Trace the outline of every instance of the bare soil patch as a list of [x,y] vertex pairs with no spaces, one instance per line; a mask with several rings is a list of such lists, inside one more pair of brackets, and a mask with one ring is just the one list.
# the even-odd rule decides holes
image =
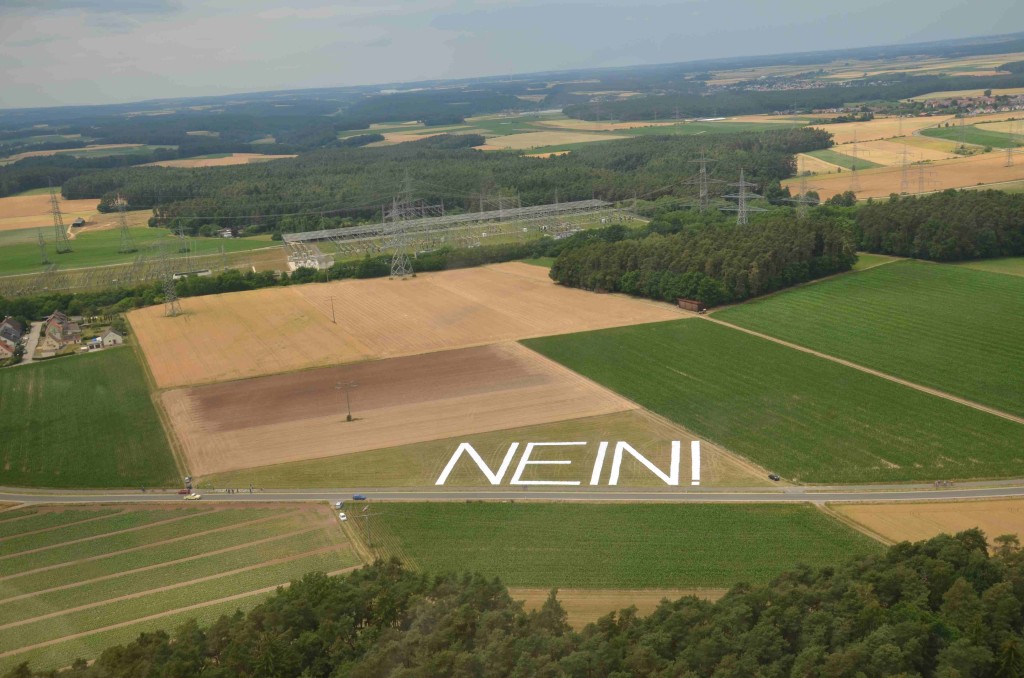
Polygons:
[[990,542],[996,537],[1005,534],[1015,534],[1024,536],[1024,499],[1000,499],[943,502],[909,503],[904,502],[860,504],[831,504],[829,508],[891,542],[924,540],[942,533],[952,534],[968,529],[979,527],[985,532]]
[[[701,589],[656,589],[636,590],[614,589],[559,589],[557,595],[558,600],[566,611],[569,624],[578,630],[611,612],[632,606],[637,607],[639,615],[648,615],[665,599],[673,601],[685,596],[693,596],[706,600],[715,601],[725,596],[726,589],[703,588]],[[537,610],[543,605],[551,592],[547,589],[523,588],[512,588],[508,591],[513,599],[523,601],[525,610]]]
[[[356,364],[166,392],[160,397],[184,450],[190,474],[199,475],[325,457],[489,431],[634,409],[635,405],[518,344],[510,343]],[[351,392],[354,421],[347,422],[345,396],[336,384],[354,381],[360,386]]]
[[503,149],[522,150],[541,147],[580,143],[605,141],[617,139],[630,138],[622,135],[597,134],[580,131],[549,131],[529,132],[489,138],[484,150]]
[[[599,295],[554,284],[544,268],[521,263],[505,264],[427,274],[404,280],[352,280],[182,299],[183,315],[168,319],[159,305],[131,312],[129,318],[158,387],[165,388],[215,382],[374,359],[410,355],[557,334],[675,319],[688,314],[667,304],[635,299],[620,295]],[[332,299],[336,324],[331,321]]]

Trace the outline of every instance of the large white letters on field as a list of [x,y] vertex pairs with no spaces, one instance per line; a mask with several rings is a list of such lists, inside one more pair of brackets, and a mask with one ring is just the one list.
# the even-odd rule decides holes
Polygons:
[[[668,473],[662,470],[625,441],[618,441],[615,446],[607,485],[612,486],[618,485],[623,458],[627,453],[667,485],[677,487],[680,483],[681,441],[672,441]],[[584,447],[587,442],[528,442],[510,481],[509,485],[539,485],[580,486],[581,480],[547,480],[522,478],[528,466],[559,465],[571,465],[573,461],[566,459],[533,459],[532,455],[542,447]],[[519,442],[511,443],[501,464],[495,472],[491,469],[469,442],[460,444],[448,462],[435,484],[440,486],[446,484],[456,465],[465,452],[493,486],[501,484],[519,448]],[[589,485],[594,486],[600,485],[609,446],[609,442],[601,441],[598,446],[590,478]],[[691,441],[691,486],[700,485],[700,441]]]

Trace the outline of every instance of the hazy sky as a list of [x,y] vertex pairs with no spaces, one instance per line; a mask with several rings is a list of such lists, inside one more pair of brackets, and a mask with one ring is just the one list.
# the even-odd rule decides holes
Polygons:
[[695,59],[876,45],[1024,31],[1024,3],[1019,0],[847,0],[783,0],[757,2],[728,0],[552,0],[483,0],[347,0],[343,2],[239,0],[0,0],[0,108],[124,102],[155,98],[477,76],[572,68],[662,63]]

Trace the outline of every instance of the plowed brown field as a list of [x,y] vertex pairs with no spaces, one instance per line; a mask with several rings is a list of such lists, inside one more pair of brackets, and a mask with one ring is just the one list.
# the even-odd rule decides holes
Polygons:
[[[408,280],[354,280],[182,299],[183,315],[168,319],[159,305],[131,312],[128,316],[159,388],[201,384],[366,360],[438,351],[533,337],[675,319],[688,314],[669,305],[616,295],[601,295],[557,285],[549,279],[547,269],[517,262],[484,267],[426,274]],[[336,324],[331,321],[332,298]]]
[[[323,457],[634,409],[635,405],[516,343],[434,353],[165,392],[160,397],[184,450],[190,474],[200,475]],[[354,422],[346,422],[345,395],[336,385],[353,381],[359,385],[351,393]]]

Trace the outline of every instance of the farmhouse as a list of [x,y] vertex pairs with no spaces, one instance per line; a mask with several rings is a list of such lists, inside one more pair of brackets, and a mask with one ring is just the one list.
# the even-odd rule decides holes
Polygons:
[[54,313],[46,318],[43,330],[44,340],[48,340],[60,347],[73,343],[81,343],[81,330],[78,324],[72,320],[67,315],[55,309]]
[[0,344],[6,343],[11,350],[15,347],[20,340],[24,332],[22,324],[8,315],[0,324]]
[[124,337],[117,332],[111,329],[110,329],[99,337],[103,347],[109,347],[121,345],[124,343]]

